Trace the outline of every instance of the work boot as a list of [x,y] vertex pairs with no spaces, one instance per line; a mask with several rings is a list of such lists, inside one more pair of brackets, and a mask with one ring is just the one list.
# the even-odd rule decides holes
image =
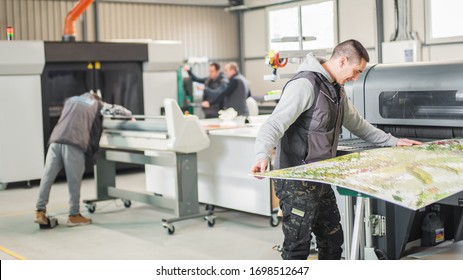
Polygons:
[[46,217],[46,212],[41,210],[37,210],[36,213],[36,218],[34,222],[40,225],[47,225],[49,223],[48,220],[47,215]]
[[71,227],[73,226],[77,226],[88,225],[93,222],[92,221],[91,219],[86,218],[79,213],[80,214],[73,215],[69,215],[69,217],[67,221],[67,226]]

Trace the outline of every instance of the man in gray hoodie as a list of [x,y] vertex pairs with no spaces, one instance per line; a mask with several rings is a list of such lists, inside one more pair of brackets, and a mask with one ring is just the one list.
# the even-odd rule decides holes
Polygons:
[[79,96],[75,96],[71,97],[65,101],[61,115],[51,134],[46,158],[45,167],[39,189],[39,196],[36,206],[36,217],[35,222],[41,225],[48,225],[48,219],[46,213],[46,206],[48,203],[52,184],[63,167],[66,173],[70,197],[69,204],[70,202],[69,216],[67,222],[68,226],[88,225],[93,221],[81,215],[79,209],[81,183],[85,168],[85,155],[92,157],[96,156],[99,148],[99,143],[103,128],[102,125],[102,115],[118,115],[131,116],[131,112],[123,107],[118,105],[114,105],[103,102],[97,94],[87,92]]
[[[256,141],[256,158],[250,172],[261,172],[266,170],[273,150],[276,145],[275,169],[285,168],[309,163],[335,157],[340,131],[343,125],[355,135],[369,142],[383,146],[407,146],[421,143],[407,139],[399,139],[376,128],[363,119],[345,94],[343,86],[346,82],[357,79],[369,61],[369,55],[363,46],[357,40],[348,40],[336,46],[330,59],[326,61],[307,55],[307,59],[301,64],[296,75],[285,85],[280,101],[271,115],[260,129]],[[343,234],[340,222],[340,216],[334,193],[330,185],[305,181],[283,180],[274,180],[275,192],[280,201],[280,207],[283,213],[282,225],[284,236],[282,259],[307,259],[310,249],[311,233],[316,235],[319,259],[341,259]]]

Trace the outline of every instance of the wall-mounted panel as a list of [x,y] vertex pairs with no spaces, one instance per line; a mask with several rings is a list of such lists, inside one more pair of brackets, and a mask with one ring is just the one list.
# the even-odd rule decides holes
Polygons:
[[255,57],[263,57],[267,49],[267,38],[266,15],[266,9],[258,9],[260,10],[251,11],[244,13],[243,22],[244,28],[243,29],[244,51],[244,55],[246,58]]

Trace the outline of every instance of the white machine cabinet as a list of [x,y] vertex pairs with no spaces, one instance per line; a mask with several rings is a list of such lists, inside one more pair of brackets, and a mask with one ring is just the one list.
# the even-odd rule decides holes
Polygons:
[[41,75],[45,62],[43,41],[0,41],[0,162],[0,189],[5,189],[8,183],[12,182],[25,181],[40,179],[43,170],[44,160],[43,128],[42,113]]
[[182,65],[183,55],[183,49],[181,41],[150,41],[152,40],[146,42],[148,46],[148,61],[143,64],[143,81],[144,103],[144,109],[145,115],[160,115],[164,99],[168,98],[177,99],[178,92],[177,81],[177,69]]
[[254,146],[257,133],[259,127],[255,126],[227,129],[209,130],[210,147],[198,153],[198,189],[199,201],[203,203],[227,208],[271,217],[270,222],[272,226],[277,226],[279,222],[277,215],[278,211],[278,205],[272,197],[272,188],[268,178],[260,180],[251,176],[249,171],[255,160]]

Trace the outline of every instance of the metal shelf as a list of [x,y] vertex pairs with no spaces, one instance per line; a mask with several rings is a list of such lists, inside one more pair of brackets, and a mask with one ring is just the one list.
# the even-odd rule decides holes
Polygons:
[[272,94],[270,95],[265,95],[264,98],[265,101],[278,100],[281,98],[281,94]]
[[[292,37],[288,37],[276,38],[271,40],[272,43],[292,42],[298,42],[300,41],[300,37],[299,36],[296,36]],[[316,37],[312,36],[303,36],[302,39],[304,42],[316,40]]]

